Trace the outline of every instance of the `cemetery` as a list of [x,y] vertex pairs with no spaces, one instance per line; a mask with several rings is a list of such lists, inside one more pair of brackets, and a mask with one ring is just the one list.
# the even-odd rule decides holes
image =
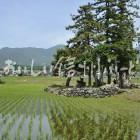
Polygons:
[[39,70],[36,72],[35,73],[36,69],[34,72],[34,60],[32,59],[30,68],[29,66],[21,66],[19,65],[15,62],[9,59],[5,61],[5,65],[3,68],[2,67],[0,72],[1,76],[34,76],[45,75],[43,76],[47,75],[47,72],[46,65],[42,66],[41,70]]
[[[101,61],[99,57],[97,59],[97,66],[92,64],[91,65],[91,71],[89,71],[89,66],[86,66],[86,61],[85,61],[81,64],[76,65],[75,63],[76,59],[75,57],[62,57],[58,60],[54,66],[52,64],[51,69],[51,74],[56,76],[63,77],[67,77],[66,84],[64,85],[57,85],[48,87],[45,91],[53,93],[57,95],[71,96],[75,96],[90,97],[101,98],[118,94],[123,93],[122,87],[124,89],[129,89],[136,88],[140,89],[140,87],[139,83],[135,83],[130,79],[133,79],[137,77],[139,78],[138,74],[137,76],[138,71],[136,71],[136,67],[138,67],[140,59],[139,52],[134,66],[132,60],[129,61],[129,63],[128,67],[122,67],[118,70],[118,61],[117,63],[116,61],[114,66],[113,64],[109,66],[110,76],[110,82],[111,83],[107,84],[107,75],[108,73],[106,67],[102,73],[101,72]],[[90,85],[89,88],[86,84],[87,78],[88,80],[88,76],[89,72],[92,76],[92,79],[94,79],[94,83],[92,87]],[[75,76],[79,76],[81,80],[77,80],[77,82],[75,86],[71,86],[70,83],[71,79]],[[140,39],[138,36],[137,45],[139,48],[140,46]],[[98,86],[98,81],[100,81],[101,80],[101,76],[102,76],[102,84]],[[112,59],[108,59],[108,63],[110,63]],[[119,79],[121,74],[123,79]],[[103,82],[105,78],[106,82]]]

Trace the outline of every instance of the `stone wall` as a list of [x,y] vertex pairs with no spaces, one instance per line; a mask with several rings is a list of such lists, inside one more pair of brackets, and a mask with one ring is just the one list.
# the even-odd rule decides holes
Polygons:
[[102,98],[116,95],[124,91],[122,91],[122,90],[117,87],[119,86],[113,85],[106,85],[104,86],[103,86],[99,88],[87,87],[81,88],[77,88],[69,87],[71,88],[61,87],[49,87],[46,89],[45,90],[45,91],[58,95],[69,96],[69,97],[71,96],[76,97],[81,96],[79,97],[84,97],[88,98],[89,97]]

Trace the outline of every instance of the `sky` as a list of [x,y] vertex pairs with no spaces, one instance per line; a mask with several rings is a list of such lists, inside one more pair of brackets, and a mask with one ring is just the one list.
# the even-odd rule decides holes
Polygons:
[[[16,48],[25,47],[29,47],[48,48],[54,46],[58,44],[65,44],[68,39],[72,36],[71,32],[66,30],[65,27],[70,24],[72,23],[71,17],[70,16],[71,14],[75,14],[79,6],[88,2],[92,1],[94,0],[0,0],[0,48],[7,47],[18,47]],[[136,27],[140,27],[140,19],[136,19]],[[140,0],[137,0],[138,5],[140,6]]]

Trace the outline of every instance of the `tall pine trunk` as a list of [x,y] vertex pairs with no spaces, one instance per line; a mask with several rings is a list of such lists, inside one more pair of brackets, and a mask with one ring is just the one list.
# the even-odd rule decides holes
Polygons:
[[107,83],[110,84],[111,84],[111,75],[110,70],[108,65],[107,70]]
[[119,74],[119,87],[122,88],[124,87],[123,74],[124,73],[120,71]]
[[66,80],[66,87],[69,87],[70,85],[71,77],[68,77]]

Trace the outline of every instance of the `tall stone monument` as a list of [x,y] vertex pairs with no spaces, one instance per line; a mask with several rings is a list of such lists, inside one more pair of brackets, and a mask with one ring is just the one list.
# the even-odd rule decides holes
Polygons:
[[61,77],[62,69],[62,63],[60,63],[59,68],[59,72],[58,70],[59,77]]
[[23,74],[22,73],[22,69],[21,66],[18,66],[17,73],[19,75]]
[[98,55],[97,59],[97,63],[98,67],[97,71],[96,75],[97,73],[97,78],[99,81],[101,72],[100,69],[100,57]]
[[43,67],[43,74],[46,75],[47,75],[47,69],[45,64]]
[[34,75],[33,66],[34,68],[34,60],[32,58],[31,67],[31,75]]
[[52,74],[53,76],[53,70],[54,66],[52,64],[50,67],[50,72],[49,70],[51,76]]
[[84,61],[84,77],[86,77],[86,61]]
[[24,75],[27,75],[28,73],[27,67],[25,65],[24,67]]

